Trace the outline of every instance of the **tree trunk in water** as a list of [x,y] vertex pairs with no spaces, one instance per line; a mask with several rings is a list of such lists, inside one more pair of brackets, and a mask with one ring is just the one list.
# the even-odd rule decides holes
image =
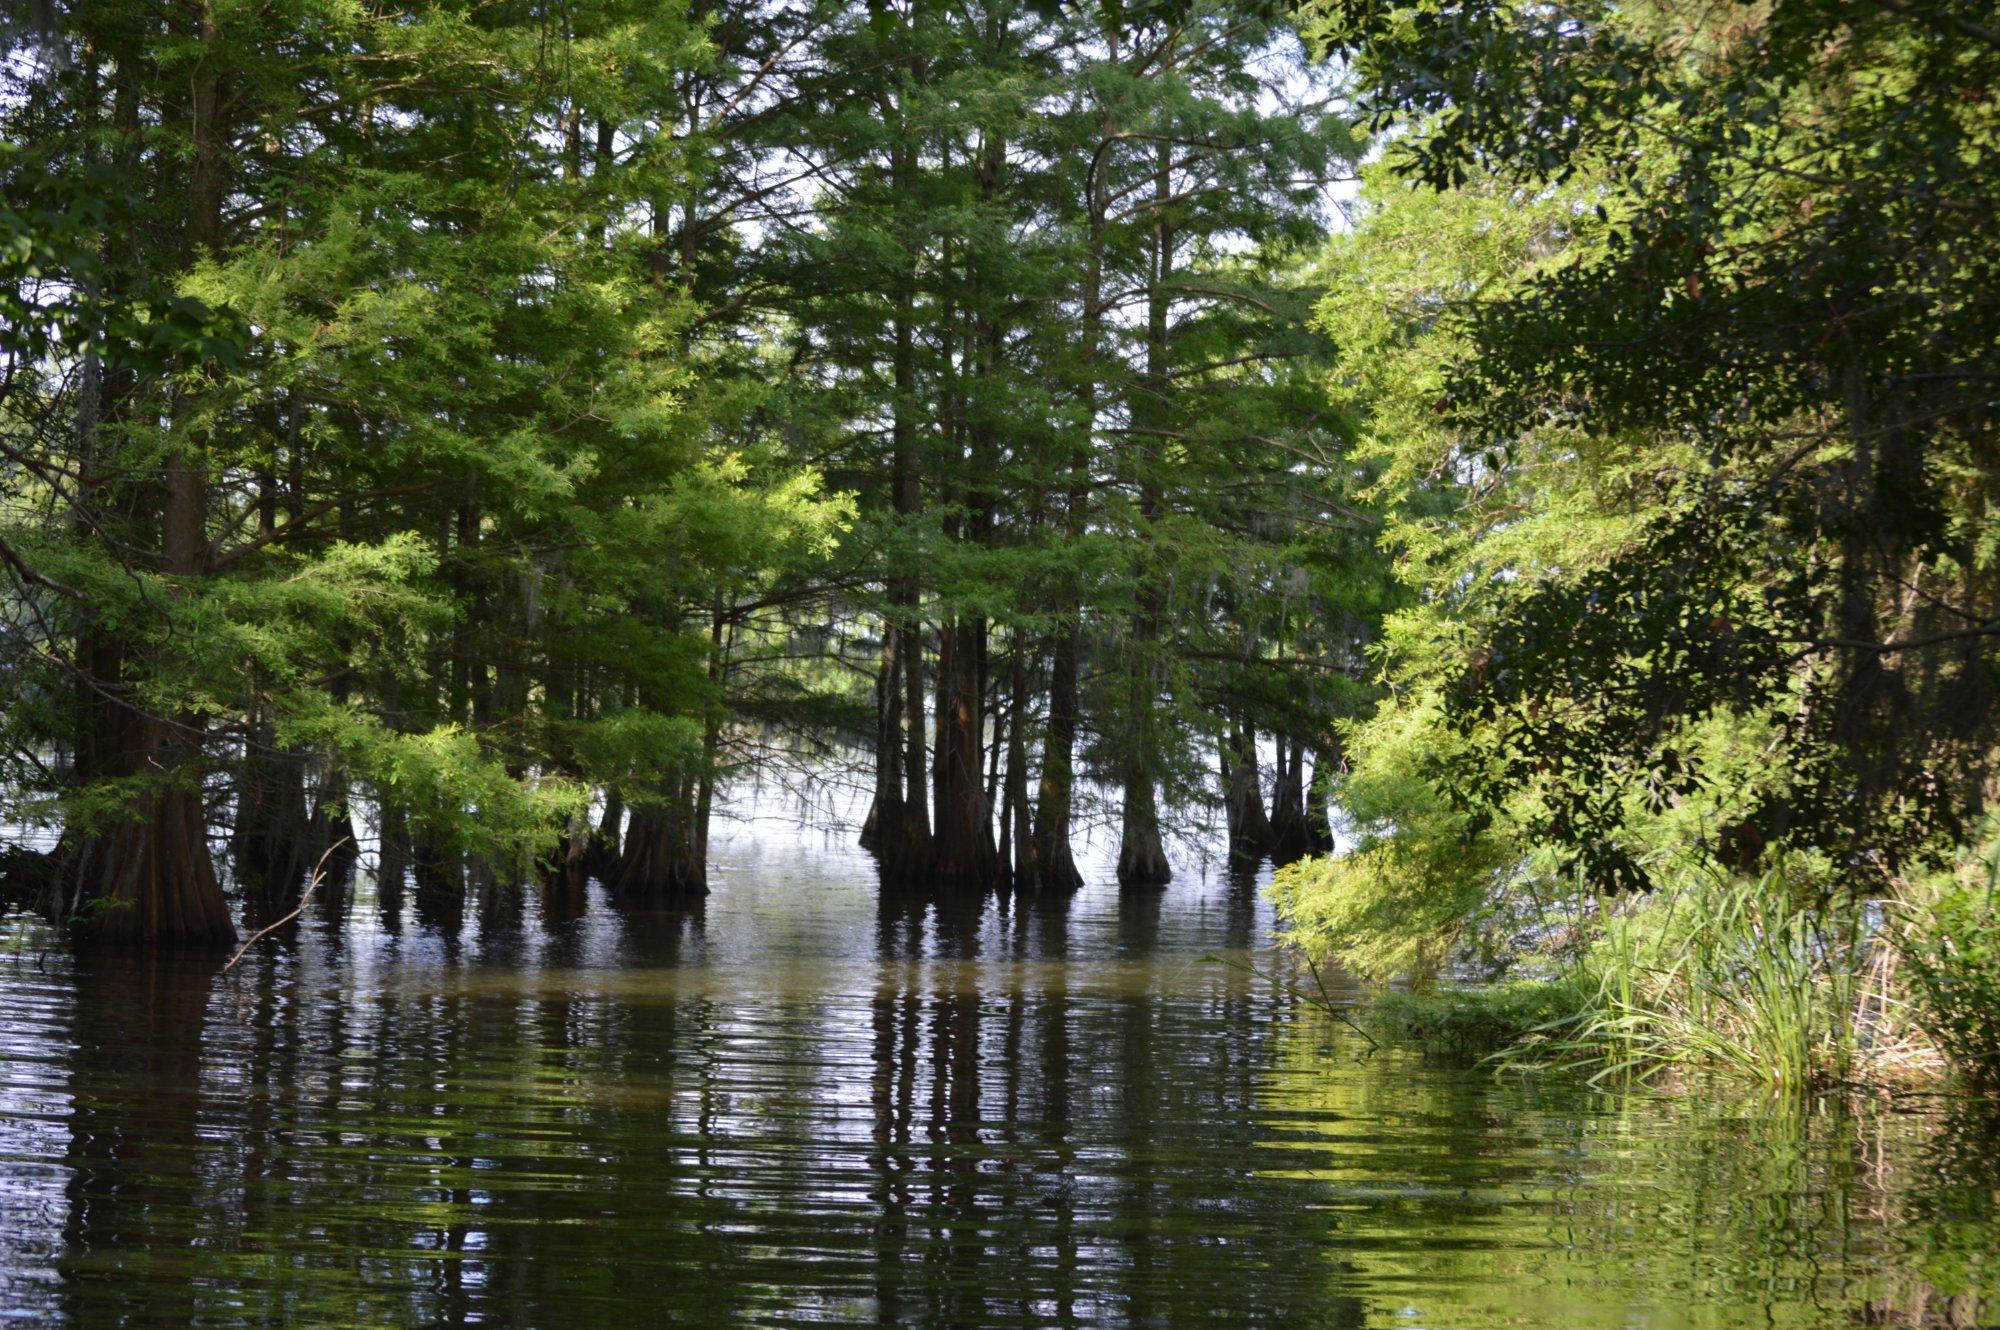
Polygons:
[[1254,862],[1272,851],[1273,829],[1265,815],[1259,763],[1254,732],[1232,724],[1230,736],[1223,745],[1221,762],[1229,851],[1231,859]]
[[[77,785],[124,778],[136,782],[130,805],[116,822],[64,837],[62,887],[68,894],[62,910],[78,941],[203,949],[227,947],[236,937],[210,857],[201,789],[202,759],[200,722],[191,716],[175,723],[136,711],[130,700],[131,680],[123,647],[87,622],[77,652],[88,664],[80,681],[82,733],[76,764]],[[183,590],[207,571],[205,461],[190,450],[193,415],[183,393],[174,393],[159,512],[160,569]],[[225,136],[217,122],[221,104],[218,73],[208,69],[195,79],[187,108],[190,147],[185,257],[190,264],[220,254]],[[213,7],[201,6],[198,37],[205,48],[219,41]]]
[[915,620],[914,596],[911,592],[910,620],[898,629],[899,645],[897,651],[902,688],[901,715],[896,727],[903,748],[900,763],[902,791],[893,821],[878,819],[878,863],[885,882],[906,884],[922,880],[929,872],[932,852],[928,805],[924,684],[922,666],[922,628]]
[[1338,763],[1323,747],[1313,749],[1313,768],[1307,783],[1307,818],[1311,853],[1326,854],[1334,849],[1334,839],[1330,821],[1330,801],[1332,782]]
[[573,919],[581,913],[585,903],[594,833],[586,808],[573,815],[562,839],[558,859],[550,864],[544,879],[543,907],[549,918],[556,920]]
[[[940,703],[937,715],[939,772],[933,875],[942,884],[981,888],[999,886],[1003,869],[994,840],[993,808],[996,797],[1000,747],[997,729],[988,770],[987,729],[989,625],[983,616],[961,614],[954,624],[940,628]],[[962,391],[962,378],[954,377],[951,412],[954,427],[953,466],[963,490],[945,497],[964,506],[962,540],[968,546],[989,548],[994,544],[1000,452],[997,418]],[[998,308],[989,302],[968,301],[962,369],[989,383],[999,375],[1004,335]],[[989,202],[999,197],[1006,174],[1005,136],[988,130],[981,132],[977,171],[979,196]],[[966,275],[976,281],[990,255],[972,247],[965,253]],[[987,14],[987,37],[997,34],[995,15]]]
[[249,911],[254,914],[286,913],[296,901],[312,866],[309,840],[311,819],[307,803],[305,754],[276,749],[268,726],[255,726],[238,776],[236,818],[230,845],[236,881]]
[[[1052,642],[1048,711],[1034,821],[1034,862],[1042,891],[1071,892],[1083,886],[1071,849],[1075,788],[1075,745],[1080,729],[1081,588],[1066,596],[1061,620]],[[1097,363],[1103,339],[1103,268],[1106,222],[1110,206],[1110,184],[1104,172],[1093,173],[1086,201],[1089,232],[1080,293],[1082,339],[1078,390],[1083,428],[1069,459],[1063,519],[1066,537],[1075,542],[1084,534],[1097,426]],[[1100,121],[1100,140],[1108,145],[1117,127],[1113,112],[1105,108]],[[1113,62],[1118,58],[1116,30],[1111,35]]]
[[983,620],[967,619],[940,629],[939,686],[936,829],[933,835],[931,877],[941,885],[983,888],[994,884],[997,877],[997,859],[982,778],[982,710],[979,689],[978,646],[985,633]]
[[[921,589],[913,570],[907,568],[888,580],[889,620],[899,639],[894,652],[901,676],[904,714],[901,721],[903,794],[894,827],[884,824],[887,805],[878,810],[877,836],[881,874],[887,882],[906,883],[918,880],[929,870],[931,850],[926,785],[923,632],[920,616]],[[914,321],[914,266],[906,266],[897,279],[892,366],[892,508],[907,530],[920,510],[922,501],[916,414],[916,345]],[[891,186],[898,195],[907,187],[914,154],[909,144],[899,139],[891,148]],[[900,107],[883,107],[900,131]],[[893,706],[893,686],[889,688],[884,702]]]
[[427,833],[415,838],[412,872],[415,887],[414,898],[418,919],[426,926],[447,934],[455,934],[463,925],[467,885],[464,858],[454,849],[435,840]]
[[[80,939],[190,948],[226,947],[236,936],[209,853],[201,788],[200,721],[190,717],[175,723],[136,713],[119,697],[98,713],[110,725],[109,741],[78,774],[87,782],[105,777],[147,780],[126,817],[109,829],[81,838],[71,863],[74,913]],[[177,453],[169,457],[162,527],[162,564],[170,576],[187,579],[198,575],[205,560],[206,489],[203,475]],[[122,693],[124,658],[120,649],[109,674],[94,673],[86,688],[110,682]]]
[[1082,876],[1075,864],[1070,843],[1074,796],[1074,745],[1079,726],[1077,626],[1072,619],[1059,631],[1052,651],[1049,711],[1035,816],[1034,857],[1042,891],[1072,891],[1082,886]]
[[625,817],[625,808],[620,792],[614,788],[606,791],[600,819],[589,835],[583,858],[586,875],[594,877],[607,884],[616,876],[622,856],[622,834]]
[[588,876],[587,865],[592,829],[587,808],[573,811],[562,829],[537,857],[535,871],[545,911],[553,918],[566,918],[574,914],[573,904],[580,904]]
[[1171,881],[1172,871],[1165,853],[1159,827],[1156,793],[1150,780],[1129,780],[1125,788],[1122,834],[1117,879],[1122,887],[1161,887]]
[[68,924],[77,941],[196,949],[227,949],[236,935],[210,856],[197,767],[169,722],[137,711],[128,703],[123,645],[87,625],[80,653],[88,664],[78,685],[83,728],[75,759],[75,777],[80,788],[111,780],[144,781],[120,817],[107,826],[67,832],[56,855],[61,869],[50,914]]
[[[106,829],[78,837],[66,844],[64,858],[70,897],[69,923],[79,943],[130,944],[188,950],[227,949],[237,937],[209,855],[199,793],[185,788],[159,788],[136,796],[126,818]],[[142,728],[155,731],[143,751],[168,754],[173,746],[158,736],[159,724],[149,721]]]
[[1011,851],[1010,880],[1016,891],[1038,892],[1043,884],[1032,825],[1026,766],[1026,735],[1029,687],[1028,633],[1019,627],[1015,628],[1010,673],[1010,711],[1007,735],[1004,805],[1006,821],[1003,828]]
[[635,808],[626,835],[620,866],[610,886],[613,897],[622,904],[644,906],[677,905],[699,900],[707,895],[706,866],[698,852],[696,780],[692,777],[683,777],[669,783],[664,804]]
[[[249,720],[244,756],[236,774],[236,813],[231,839],[231,858],[236,883],[250,918],[271,917],[289,911],[298,898],[321,848],[311,844],[312,817],[307,790],[307,753],[279,748],[274,724],[263,699],[263,677],[254,674],[257,701]],[[275,462],[257,471],[259,536],[273,537],[280,497]],[[296,412],[284,412],[285,423],[278,428],[296,454],[297,443]],[[292,518],[298,520],[297,504],[293,504]]]
[[897,651],[899,636],[893,625],[885,621],[880,665],[873,690],[875,709],[875,791],[858,843],[873,853],[900,839],[903,813],[903,788],[900,666]]
[[1271,856],[1277,864],[1292,863],[1312,851],[1312,834],[1306,811],[1304,768],[1305,743],[1296,739],[1288,741],[1281,735],[1278,740],[1277,767],[1270,824],[1271,838]]
[[326,877],[319,890],[329,900],[344,899],[358,856],[358,839],[349,805],[349,783],[345,771],[335,763],[323,761],[318,778],[312,781],[307,830],[307,848],[313,862],[307,866],[309,874],[315,866],[321,867]]
[[400,920],[410,868],[414,855],[406,819],[401,809],[386,803],[379,803],[379,840],[376,879],[376,890],[379,910],[385,922],[392,925]]
[[[1156,782],[1159,773],[1156,707],[1160,666],[1156,657],[1165,608],[1160,570],[1153,566],[1156,555],[1154,524],[1166,515],[1158,469],[1162,461],[1157,432],[1147,428],[1137,434],[1136,478],[1145,552],[1139,572],[1141,587],[1132,632],[1124,781],[1124,811],[1118,874],[1122,886],[1162,886],[1172,878],[1159,832]],[[1152,269],[1148,285],[1147,380],[1141,402],[1133,406],[1135,420],[1148,427],[1163,416],[1168,398],[1169,353],[1168,338],[1169,292],[1176,240],[1169,218],[1171,146],[1162,142],[1157,150],[1155,178],[1156,219],[1151,244]]]

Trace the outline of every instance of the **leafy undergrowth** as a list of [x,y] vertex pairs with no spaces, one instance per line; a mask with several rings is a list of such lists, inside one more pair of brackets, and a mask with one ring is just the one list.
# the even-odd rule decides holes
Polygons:
[[1412,1047],[1439,1059],[1472,1064],[1538,1037],[1538,1033],[1576,1017],[1589,996],[1570,978],[1545,981],[1518,980],[1473,987],[1386,991],[1376,995],[1368,1011],[1368,1026],[1382,1041]]
[[1906,982],[1916,998],[1913,1016],[1967,1082],[1986,1090],[2000,1089],[2000,830],[1992,830],[1976,854],[1968,855],[1954,872],[1939,874],[1924,885],[1927,889],[1901,909],[1900,951]]
[[[1594,1081],[1650,1082],[1684,1073],[1715,1072],[1781,1089],[1808,1091],[1902,1081],[1934,1074],[1944,1067],[1937,1040],[1928,1033],[1923,989],[1913,995],[1898,963],[1910,942],[1852,903],[1831,903],[1772,874],[1609,910],[1592,944],[1550,979],[1414,993],[1386,992],[1374,1003],[1374,1028],[1384,1037],[1437,1055],[1515,1070],[1552,1068],[1584,1073]],[[1982,936],[1953,938],[1962,953],[1986,941]]]

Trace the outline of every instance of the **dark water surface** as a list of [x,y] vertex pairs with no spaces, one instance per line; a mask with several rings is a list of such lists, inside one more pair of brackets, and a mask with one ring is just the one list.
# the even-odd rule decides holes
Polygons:
[[881,898],[862,859],[837,840],[778,832],[733,839],[713,898],[695,915],[622,916],[598,903],[577,919],[475,908],[452,937],[410,915],[385,922],[367,894],[218,978],[213,965],[63,960],[18,931],[0,960],[0,1313],[32,1326],[624,1327],[836,1324],[1733,1327],[1992,1324],[2000,1320],[2000,1142],[1990,1110],[1955,1100],[1790,1112],[1740,1097],[1616,1097],[1360,1052],[1271,980],[1270,909],[1252,886],[1187,874],[1161,897],[1094,886],[1064,906],[928,905]]

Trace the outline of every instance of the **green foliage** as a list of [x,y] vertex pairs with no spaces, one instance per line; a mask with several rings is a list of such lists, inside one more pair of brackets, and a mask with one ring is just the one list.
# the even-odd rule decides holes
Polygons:
[[[1353,59],[1363,111],[1390,134],[1386,172],[1446,193],[1414,243],[1449,255],[1481,252],[1463,226],[1468,199],[1504,198],[1545,223],[1537,244],[1431,291],[1427,319],[1402,321],[1427,348],[1435,425],[1419,424],[1387,394],[1379,416],[1403,450],[1429,448],[1431,462],[1400,474],[1437,477],[1453,453],[1476,512],[1511,527],[1571,494],[1624,523],[1619,541],[1534,552],[1499,549],[1451,608],[1467,643],[1438,694],[1460,750],[1438,787],[1474,819],[1499,818],[1601,890],[1649,886],[1647,820],[1692,798],[1736,804],[1733,822],[1704,848],[1725,867],[1746,868],[1778,844],[1818,847],[1882,889],[1904,864],[1939,855],[1964,831],[1993,748],[1991,473],[1972,460],[1990,448],[1995,417],[1984,383],[1994,354],[1991,290],[2000,256],[1978,218],[1994,205],[1986,163],[2000,129],[1994,45],[1955,37],[1963,13],[1949,2],[1885,11],[1803,1],[1682,13],[1641,6],[1393,5],[1332,0],[1313,9],[1321,41]],[[1713,719],[1767,727],[1770,777],[1721,794],[1700,732]],[[1391,225],[1360,249],[1401,238]]]
[[[661,276],[647,216],[692,196],[673,125],[648,102],[714,59],[700,25],[679,9],[602,0],[565,13],[559,79],[546,16],[530,6],[375,11],[309,3],[165,13],[120,4],[70,12],[7,68],[1,225],[8,379],[0,549],[11,553],[5,674],[8,805],[79,836],[116,823],[140,783],[191,789],[229,773],[245,820],[264,765],[314,759],[332,775],[328,807],[344,807],[349,782],[430,848],[520,867],[544,851],[596,785],[631,781],[637,804],[667,776],[715,767],[715,732],[729,710],[707,620],[823,565],[852,508],[775,437],[728,335],[701,341],[693,292]],[[226,86],[215,111],[187,115],[182,104]],[[302,809],[276,814],[275,835],[297,835]],[[588,120],[602,145],[585,167],[580,138]]]
[[1390,990],[1378,994],[1369,1005],[1368,1023],[1385,1041],[1417,1047],[1430,1056],[1466,1063],[1476,1062],[1543,1035],[1549,1029],[1569,1024],[1592,995],[1576,975],[1567,974],[1552,980],[1515,980],[1472,987],[1446,987],[1422,991]]
[[1959,1073],[1975,1085],[1990,1087],[2000,1083],[2000,837],[1990,829],[1984,843],[1954,872],[1937,874],[1904,909],[1904,931],[1898,940],[1901,961],[1915,999],[1912,1017],[1937,1044]]
[[1361,834],[1358,844],[1339,856],[1303,860],[1277,870],[1272,889],[1286,927],[1302,946],[1333,957],[1356,975],[1381,982],[1402,976],[1426,983],[1467,949],[1479,949],[1478,934],[1492,918],[1512,867],[1506,846],[1490,837],[1469,833],[1465,819],[1434,796],[1427,779],[1436,716],[1415,708],[1385,708],[1381,715],[1350,732],[1350,750],[1366,756],[1336,785],[1337,797]]
[[[300,836],[333,839],[362,807],[428,871],[454,854],[574,864],[582,806],[642,811],[676,843],[643,866],[700,856],[718,780],[778,748],[874,737],[899,801],[949,808],[958,842],[992,837],[987,744],[1008,746],[1005,797],[1019,811],[1040,764],[1053,839],[1066,840],[1076,767],[1125,787],[1137,825],[1210,800],[1221,728],[1286,735],[1297,768],[1332,742],[1325,718],[1368,698],[1360,653],[1387,598],[1344,416],[1327,401],[1309,255],[1330,221],[1323,187],[1361,148],[1279,13],[1231,4],[1152,12],[638,3],[359,6],[306,0],[167,8],[110,0],[0,35],[1,318],[0,527],[6,807],[64,828],[63,863],[89,863],[88,839],[134,830],[118,800],[169,787],[176,819],[221,815],[246,878],[296,869]],[[204,928],[228,927],[193,826],[161,842],[191,848],[162,878],[201,894]]]
[[1887,983],[1890,944],[1879,930],[1823,891],[1824,867],[1791,876],[1779,871],[1643,898],[1622,909],[1609,909],[1601,935],[1586,949],[1570,982],[1585,996],[1578,1008],[1504,1054],[1508,1066],[1548,1063],[1591,1071],[1595,1080],[1625,1077],[1644,1082],[1669,1071],[1712,1070],[1794,1091],[1845,1085],[1858,1079],[1890,1079],[1927,1068],[1928,1051],[1911,1029],[1907,1004]]
[[[1356,101],[1385,146],[1363,189],[1355,230],[1329,245],[1319,323],[1340,342],[1333,384],[1354,409],[1387,517],[1383,538],[1414,601],[1387,617],[1376,656],[1388,694],[1373,718],[1345,727],[1356,848],[1283,877],[1280,901],[1298,936],[1371,976],[1427,978],[1457,961],[1542,964],[1549,939],[1565,933],[1597,995],[1545,1041],[1602,1067],[1703,1063],[1792,1086],[1888,1073],[1926,1061],[1877,924],[1880,905],[1956,853],[1990,793],[2000,655],[1995,654],[1994,447],[1994,290],[2000,259],[1991,230],[2000,50],[1952,0],[1883,9],[1804,0],[1692,10],[1658,6],[1327,2],[1310,7],[1308,29],[1354,73]],[[1972,992],[1984,927],[1959,892],[1941,893],[1935,920],[1915,895],[1908,930]],[[1635,891],[1663,899],[1591,915],[1579,905]],[[1957,1004],[1970,1031],[1988,996]]]
[[52,163],[23,144],[0,140],[0,177],[6,202],[0,205],[0,357],[23,367],[38,366],[54,355],[95,355],[111,366],[158,371],[182,362],[232,364],[241,356],[247,332],[235,312],[177,293],[152,274],[130,272],[109,259],[121,243],[131,243],[130,222],[140,201],[111,166],[94,163],[75,173],[52,169]]

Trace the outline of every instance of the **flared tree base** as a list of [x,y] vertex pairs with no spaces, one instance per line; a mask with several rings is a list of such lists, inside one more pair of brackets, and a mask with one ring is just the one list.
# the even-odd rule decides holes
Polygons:
[[1075,863],[1067,835],[1056,839],[1038,839],[1032,877],[1016,875],[1015,892],[1025,895],[1066,895],[1082,888],[1083,878]]
[[877,861],[878,873],[883,885],[903,889],[919,888],[931,883],[934,864],[932,840],[923,825],[911,825],[900,817],[885,817],[878,820],[878,831],[872,851]]
[[51,902],[53,916],[66,924],[78,945],[157,947],[192,952],[228,950],[238,937],[209,853],[199,797],[191,792],[171,790],[141,796],[128,820],[101,831],[76,835],[59,849],[58,899]]
[[1121,846],[1117,875],[1120,886],[1130,888],[1162,888],[1171,881],[1172,871],[1159,836],[1155,832],[1142,835],[1128,835]]
[[622,905],[645,907],[673,907],[703,900],[708,894],[706,865],[695,850],[688,819],[674,814],[641,810],[634,812],[618,867],[609,884],[614,899]]

